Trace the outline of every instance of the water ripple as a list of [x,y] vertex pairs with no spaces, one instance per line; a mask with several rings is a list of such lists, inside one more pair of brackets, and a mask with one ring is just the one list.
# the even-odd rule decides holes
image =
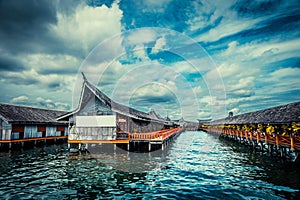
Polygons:
[[[233,146],[226,144],[214,137],[202,132],[184,132],[162,154],[128,155],[80,155],[74,158],[69,156],[65,145],[58,145],[6,153],[1,151],[0,156],[0,198],[7,199],[114,199],[122,198],[129,199],[149,199],[153,198],[166,199],[297,199],[300,194],[300,180],[294,177],[300,177],[299,168],[274,161],[261,156],[243,151],[232,150]],[[137,169],[138,164],[142,164],[142,169],[150,169],[139,173],[134,173],[132,169]],[[144,160],[139,160],[139,156],[144,156]]]

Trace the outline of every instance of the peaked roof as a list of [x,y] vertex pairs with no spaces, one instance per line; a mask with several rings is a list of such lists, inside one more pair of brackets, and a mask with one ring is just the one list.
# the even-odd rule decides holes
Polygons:
[[75,110],[64,115],[59,117],[58,120],[65,118],[69,116],[77,113],[86,106],[86,105],[90,99],[90,95],[87,95],[89,92],[97,98],[103,102],[108,107],[113,111],[122,114],[136,119],[149,121],[150,120],[164,122],[164,118],[160,117],[158,114],[153,111],[151,111],[148,113],[143,112],[118,103],[114,101],[111,99],[92,84],[87,80],[85,76],[83,76],[84,78],[80,100],[79,104],[76,110]]
[[225,117],[227,118],[212,121],[211,124],[249,124],[251,123],[256,124],[263,123],[261,124],[274,123],[272,124],[281,123],[285,123],[300,122],[300,102],[294,102],[296,103],[292,103],[280,106],[270,108],[253,112],[243,114],[231,117]]
[[4,120],[10,123],[14,122],[23,123],[58,123],[56,120],[57,117],[66,113],[65,111],[61,111],[53,110],[38,108],[23,106],[14,105],[8,104],[0,104],[0,117]]

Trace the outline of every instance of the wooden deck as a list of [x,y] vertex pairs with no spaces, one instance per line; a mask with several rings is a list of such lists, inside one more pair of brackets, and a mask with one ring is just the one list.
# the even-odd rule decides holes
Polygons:
[[300,150],[300,137],[299,135],[279,134],[269,134],[256,131],[247,131],[239,130],[227,129],[215,128],[211,128],[206,130],[209,132],[213,132],[218,133],[227,137],[235,138],[241,141],[246,141],[258,143],[271,144],[278,148],[283,147],[290,148],[288,149],[295,150]]
[[55,140],[56,139],[66,139],[69,137],[67,136],[48,136],[50,137],[36,138],[28,138],[24,139],[8,140],[0,140],[0,143],[20,143],[24,142],[37,141]]
[[181,127],[176,127],[178,128],[161,130],[153,132],[137,133],[129,133],[127,134],[127,138],[114,140],[68,140],[68,143],[73,144],[79,144],[83,143],[90,144],[128,144],[129,142],[138,141],[158,142],[162,143],[166,140],[167,140],[171,137],[179,133],[183,130]]
[[68,143],[73,144],[85,143],[88,144],[128,144],[129,142],[129,140],[127,139],[121,139],[117,140],[68,140]]
[[173,135],[176,134],[182,130],[182,128],[178,127],[177,128],[171,129],[167,129],[154,132],[138,133],[130,133],[128,137],[130,141],[131,140],[150,140],[148,141],[154,140],[158,140],[162,141],[167,139]]

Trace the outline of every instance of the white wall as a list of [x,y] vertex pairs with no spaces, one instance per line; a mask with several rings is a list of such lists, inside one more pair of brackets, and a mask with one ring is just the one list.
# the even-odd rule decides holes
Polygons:
[[101,116],[76,116],[76,127],[116,127],[116,116],[114,115],[105,115]]

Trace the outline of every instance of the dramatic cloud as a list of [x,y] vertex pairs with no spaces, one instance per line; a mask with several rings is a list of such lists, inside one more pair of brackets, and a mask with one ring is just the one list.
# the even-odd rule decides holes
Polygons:
[[56,17],[56,13],[54,1],[49,1],[45,0],[37,1],[31,0],[27,1],[25,6],[23,2],[14,0],[12,1],[2,1],[0,8],[0,37],[1,43],[0,50],[2,50],[13,54],[33,52],[39,52],[44,51],[49,52],[55,49],[55,44],[57,40],[53,37],[49,31],[49,24],[55,24],[57,21]]
[[[118,9],[118,5],[114,2],[108,7],[104,5],[97,7],[92,7],[84,3],[70,3],[66,5],[64,1],[30,1],[26,2],[26,6],[21,2],[17,1],[1,2],[0,11],[0,50],[1,54],[0,59],[0,85],[3,93],[1,102],[10,102],[13,97],[14,103],[26,103],[14,98],[30,92],[33,98],[42,95],[48,102],[51,100],[54,106],[58,96],[65,103],[70,102],[72,94],[74,80],[80,65],[91,49],[104,40],[121,32],[121,26],[120,22],[122,15],[122,11]],[[38,106],[47,106],[49,109],[49,104],[43,104],[39,103]],[[70,108],[70,106],[63,106],[60,108]],[[53,94],[55,90],[56,95]]]
[[86,5],[79,5],[76,9],[71,15],[67,15],[64,13],[57,13],[57,24],[52,26],[53,32],[58,35],[58,36],[66,46],[66,48],[76,49],[80,49],[84,51],[85,55],[100,42],[121,32],[121,26],[120,21],[122,16],[122,12],[115,2],[109,9],[105,4],[100,7],[90,7]]
[[117,0],[57,1],[35,0],[21,1],[13,0],[0,2],[0,74],[1,102],[68,110],[78,102],[82,82],[81,71],[85,72],[88,79],[116,101],[146,111],[157,109],[161,115],[177,119],[181,117],[191,120],[225,116],[229,110],[237,114],[298,101],[300,96],[300,81],[298,77],[300,60],[300,5],[298,0],[284,1],[256,0],[252,1],[220,0],[213,1],[205,0],[165,0],[161,1],[151,0],[140,1],[128,0]]

